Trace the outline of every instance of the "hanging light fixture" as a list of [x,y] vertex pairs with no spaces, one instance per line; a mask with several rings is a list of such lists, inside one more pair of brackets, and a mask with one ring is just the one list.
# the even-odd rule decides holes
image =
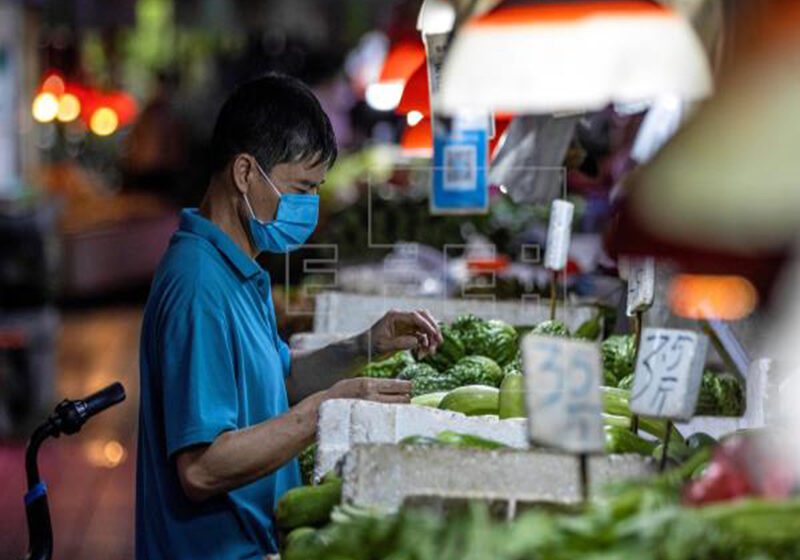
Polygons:
[[669,93],[687,101],[710,95],[713,86],[710,67],[702,46],[688,22],[671,9],[650,0],[584,1],[506,0],[493,9],[468,21],[458,32],[450,48],[443,71],[441,89],[433,107],[449,113],[465,110],[488,110],[533,114],[600,109],[612,102],[629,103],[651,100]]

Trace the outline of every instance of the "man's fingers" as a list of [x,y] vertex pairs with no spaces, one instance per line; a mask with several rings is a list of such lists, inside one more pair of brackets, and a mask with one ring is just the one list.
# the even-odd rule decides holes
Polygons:
[[438,327],[434,322],[432,322],[419,311],[416,311],[409,314],[415,328],[427,337],[427,342],[426,346],[430,346],[435,347],[438,343],[441,335],[440,335]]
[[443,337],[438,323],[431,313],[426,309],[422,309],[418,311],[434,328],[436,332],[438,342],[440,345],[443,341]]
[[384,394],[406,394],[410,393],[412,386],[411,382],[406,380],[388,379],[372,379],[369,388],[369,392]]
[[415,349],[419,344],[419,339],[414,335],[402,335],[386,341],[386,351],[397,351]]

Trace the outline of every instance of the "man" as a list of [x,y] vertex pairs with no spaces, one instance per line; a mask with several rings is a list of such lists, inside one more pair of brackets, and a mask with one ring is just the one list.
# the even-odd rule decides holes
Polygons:
[[337,153],[330,122],[311,92],[302,83],[284,76],[270,75],[241,86],[223,106],[213,134],[213,174],[200,210],[184,210],[179,227],[156,273],[145,312],[141,341],[141,396],[137,474],[136,551],[138,559],[255,559],[277,551],[272,512],[280,495],[300,483],[296,455],[314,440],[319,406],[325,399],[353,398],[400,404],[409,401],[409,382],[349,377],[372,356],[384,356],[401,349],[415,349],[423,355],[434,351],[442,338],[435,321],[427,312],[390,312],[364,334],[312,353],[291,352],[277,334],[268,274],[253,260],[260,252],[283,253],[303,244],[316,226],[319,188]]

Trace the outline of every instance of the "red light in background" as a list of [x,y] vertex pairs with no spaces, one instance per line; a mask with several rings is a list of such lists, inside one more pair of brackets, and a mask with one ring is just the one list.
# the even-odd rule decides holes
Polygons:
[[668,289],[668,300],[671,310],[675,315],[691,319],[715,319],[733,321],[745,318],[755,309],[758,301],[757,291],[750,281],[740,276],[723,276],[682,274],[673,278]]

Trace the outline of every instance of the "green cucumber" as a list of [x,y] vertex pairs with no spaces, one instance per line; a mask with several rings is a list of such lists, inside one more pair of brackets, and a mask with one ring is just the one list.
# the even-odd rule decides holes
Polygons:
[[625,454],[634,453],[646,456],[651,455],[656,445],[656,444],[643,439],[630,431],[630,429],[618,426],[610,425],[604,426],[605,436],[605,449],[608,454]]
[[341,500],[342,484],[341,480],[337,479],[315,486],[298,487],[288,491],[278,502],[275,512],[276,523],[281,530],[286,531],[305,526],[316,527],[323,525],[328,522],[332,510]]
[[525,417],[527,416],[524,398],[524,376],[519,374],[508,374],[504,377],[500,387],[499,400],[499,415],[500,419]]
[[499,390],[494,387],[483,385],[468,385],[451,390],[444,398],[439,405],[439,409],[448,410],[462,413],[469,416],[488,415],[496,415],[499,411]]
[[459,433],[451,431],[443,431],[436,436],[436,440],[443,444],[459,447],[468,448],[485,449],[490,450],[506,448],[506,445],[496,441],[469,434]]
[[440,391],[416,396],[411,399],[410,403],[416,405],[437,408],[443,399],[448,393],[447,391]]

